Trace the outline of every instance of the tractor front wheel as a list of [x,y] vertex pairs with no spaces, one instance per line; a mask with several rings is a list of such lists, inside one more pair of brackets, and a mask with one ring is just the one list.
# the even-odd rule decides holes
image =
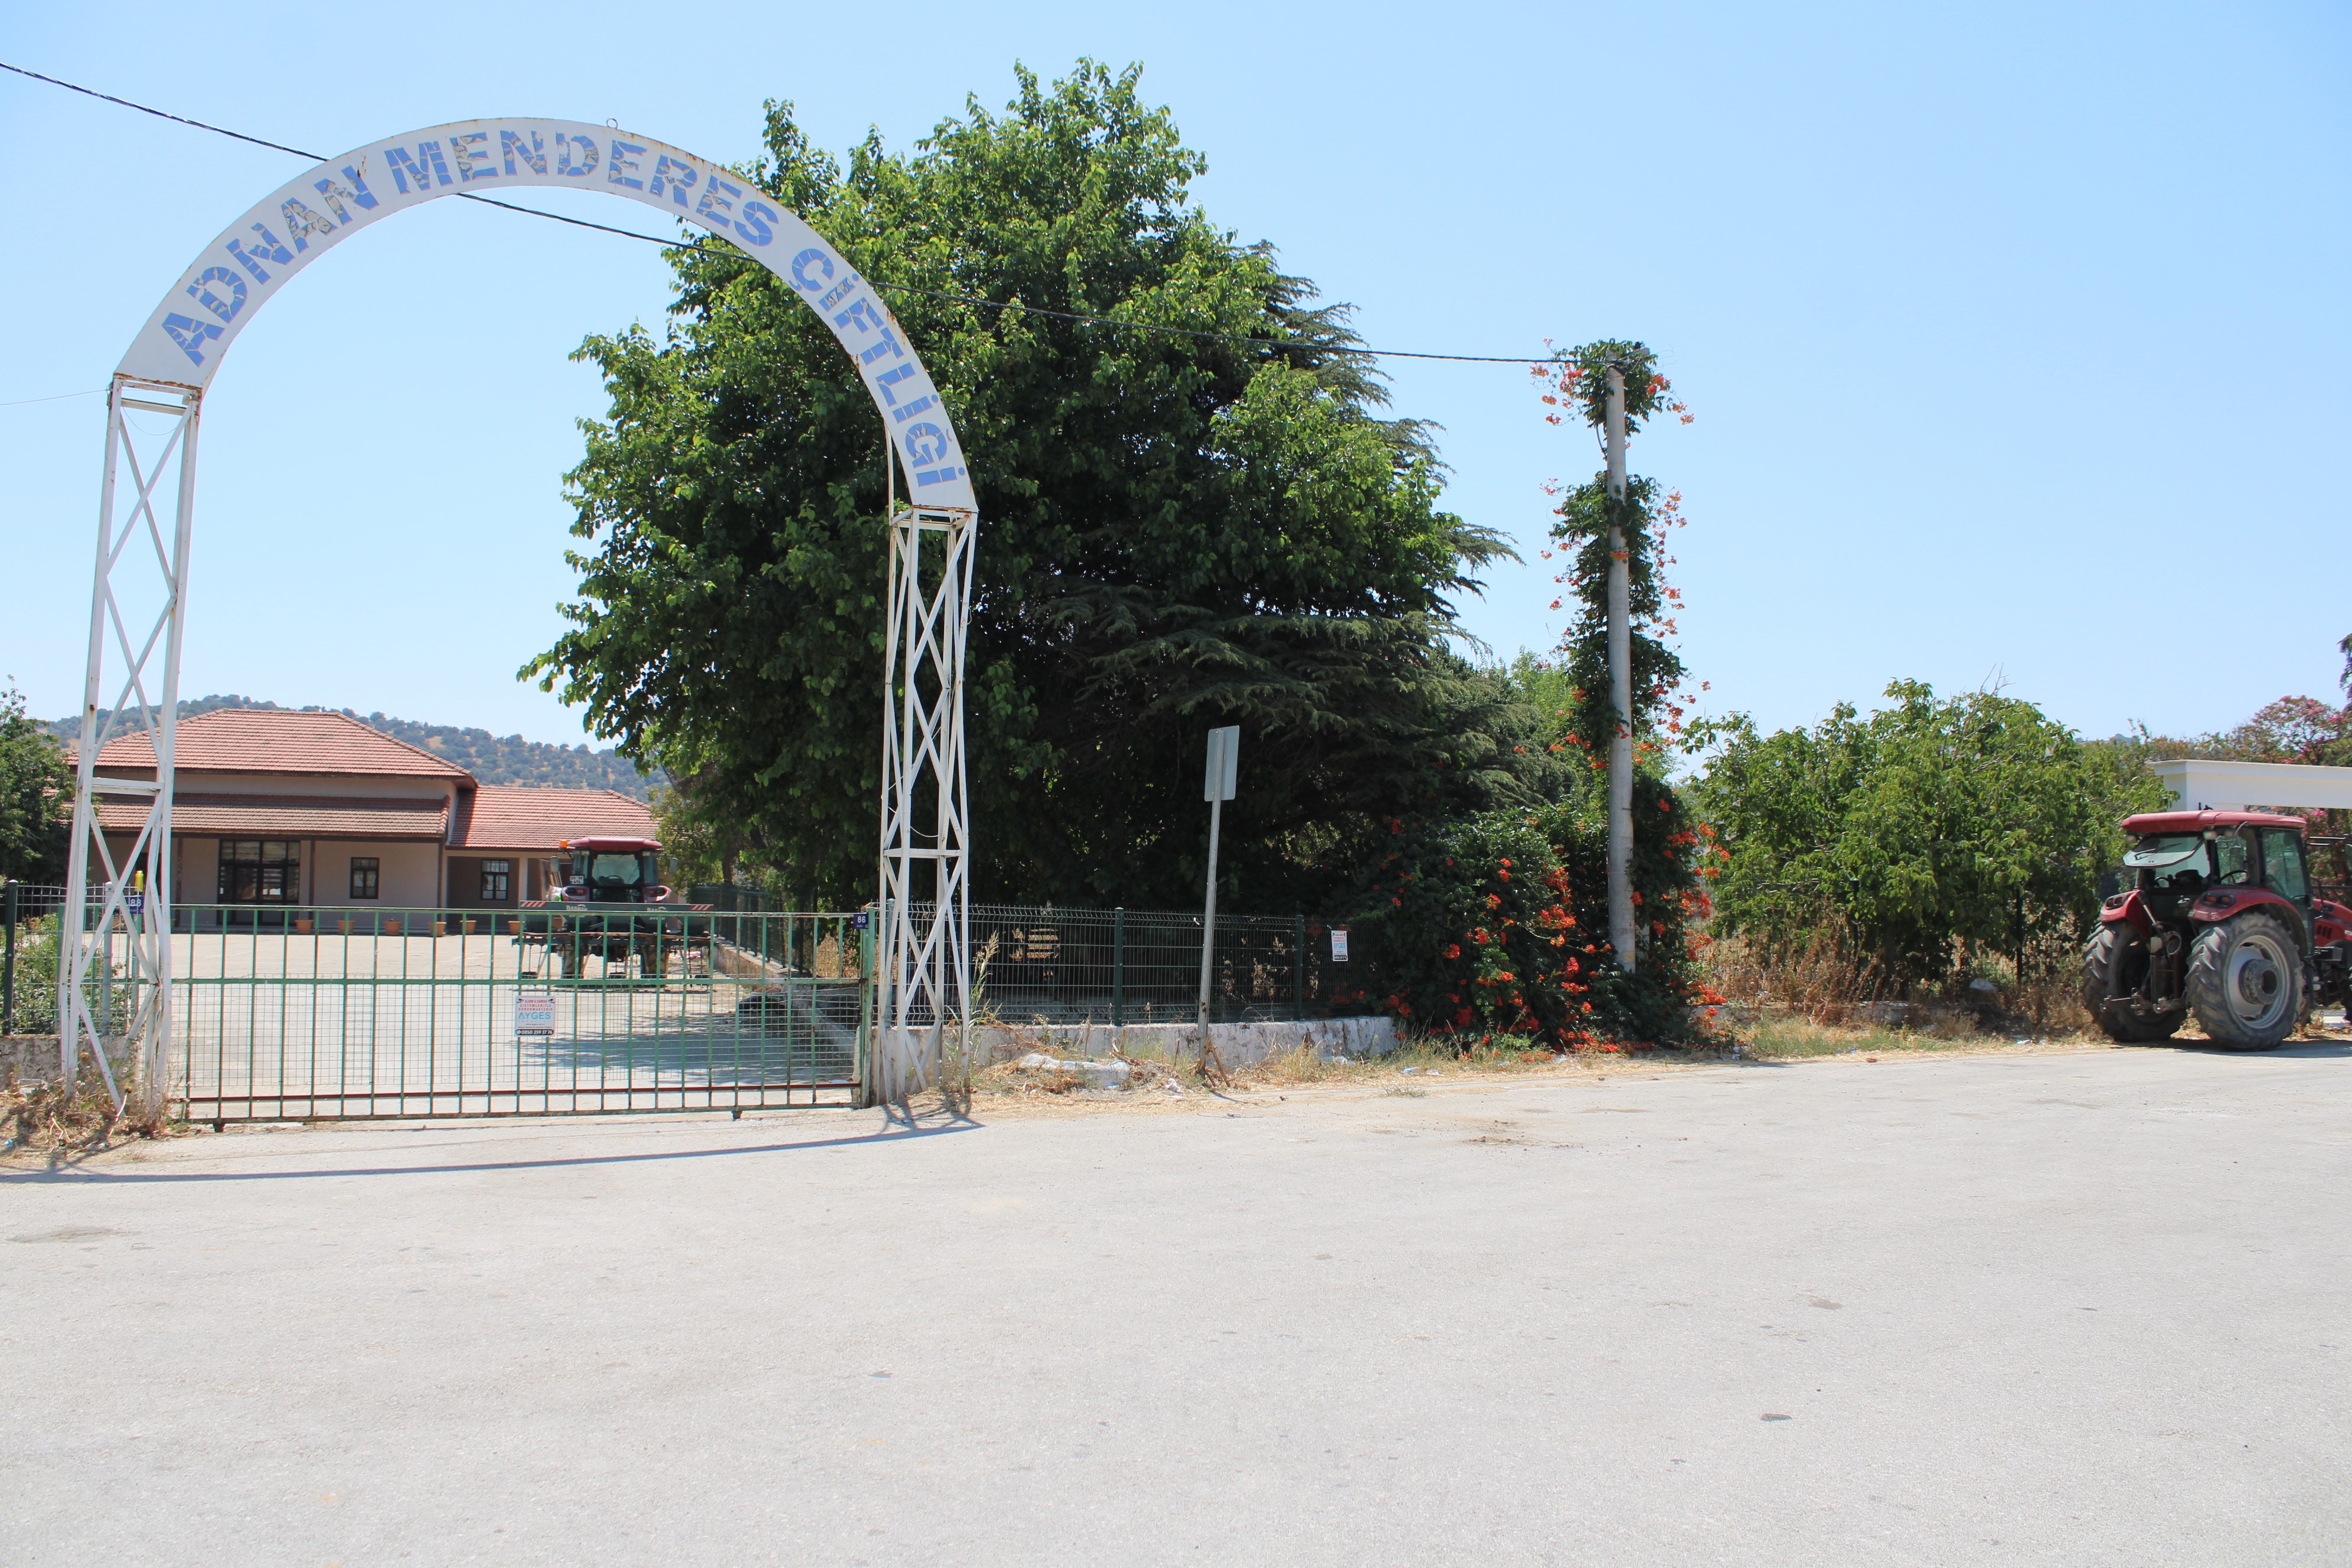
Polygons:
[[2276,917],[2257,909],[2210,925],[2197,936],[2189,958],[2186,989],[2199,1023],[2216,1047],[2228,1050],[2268,1050],[2280,1045],[2294,1029],[2303,1011],[2305,979],[2297,942]]
[[2102,1031],[2119,1043],[2152,1043],[2171,1037],[2185,1020],[2185,1009],[2150,1016],[2135,1012],[2132,1002],[2147,971],[2147,949],[2127,940],[2124,928],[2105,924],[2093,937],[2084,952],[2082,994],[2084,1004]]

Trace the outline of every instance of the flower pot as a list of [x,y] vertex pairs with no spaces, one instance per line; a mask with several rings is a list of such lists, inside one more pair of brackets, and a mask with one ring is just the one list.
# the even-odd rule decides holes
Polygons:
[[398,936],[402,934],[403,921],[397,917],[382,921],[382,930],[384,934]]
[[310,934],[314,928],[314,921],[310,917],[297,917],[293,923],[295,931],[299,934]]
[[337,931],[341,934],[347,935],[351,933],[353,922],[349,919],[339,919],[336,922]]
[[462,933],[468,936],[476,934],[478,923],[477,920],[470,918],[467,918],[462,921]]

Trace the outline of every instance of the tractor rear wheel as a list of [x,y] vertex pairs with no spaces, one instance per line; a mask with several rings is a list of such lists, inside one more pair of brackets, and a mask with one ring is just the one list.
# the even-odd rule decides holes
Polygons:
[[2152,1043],[2170,1037],[2185,1021],[2185,1008],[2153,1016],[2136,1013],[2131,1003],[2147,972],[2147,949],[2126,940],[2124,928],[2104,924],[2086,946],[2083,959],[2082,999],[2101,1031],[2120,1043]]
[[2266,1050],[2277,1047],[2294,1030],[2303,1010],[2305,979],[2297,942],[2278,918],[2256,909],[2209,926],[2196,939],[2189,954],[2186,987],[2198,1021],[2216,1047],[2230,1050]]

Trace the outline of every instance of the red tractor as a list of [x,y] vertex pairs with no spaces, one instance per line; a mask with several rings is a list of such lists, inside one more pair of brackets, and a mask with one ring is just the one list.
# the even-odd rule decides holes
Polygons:
[[2100,928],[2084,952],[2083,994],[2086,1007],[2108,1037],[2127,1043],[2150,1043],[2173,1036],[2192,1014],[2214,1047],[2232,1050],[2264,1050],[2282,1044],[2317,1002],[2344,1000],[2352,943],[2352,909],[2315,895],[2309,880],[2304,822],[2294,817],[2247,811],[2200,810],[2136,815],[2122,825],[2133,841],[2124,861],[2122,889],[2104,901]]
[[570,858],[570,876],[557,898],[540,907],[557,912],[524,917],[523,937],[546,942],[546,965],[551,979],[582,978],[586,957],[601,958],[607,978],[625,978],[634,955],[640,978],[663,979],[670,952],[687,951],[689,972],[695,960],[688,942],[686,907],[668,887],[656,884],[659,842],[647,838],[606,836],[574,837],[562,845]]

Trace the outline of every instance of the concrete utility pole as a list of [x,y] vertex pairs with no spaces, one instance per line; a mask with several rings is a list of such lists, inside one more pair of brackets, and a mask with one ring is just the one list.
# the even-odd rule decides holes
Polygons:
[[1626,497],[1625,382],[1622,367],[1612,362],[1607,368],[1606,432],[1607,486],[1612,507],[1609,537],[1610,563],[1607,588],[1607,641],[1608,667],[1615,721],[1609,756],[1608,803],[1608,893],[1611,941],[1622,969],[1631,973],[1636,967],[1636,931],[1630,881],[1633,849],[1630,633],[1630,600],[1628,543],[1615,507]]

